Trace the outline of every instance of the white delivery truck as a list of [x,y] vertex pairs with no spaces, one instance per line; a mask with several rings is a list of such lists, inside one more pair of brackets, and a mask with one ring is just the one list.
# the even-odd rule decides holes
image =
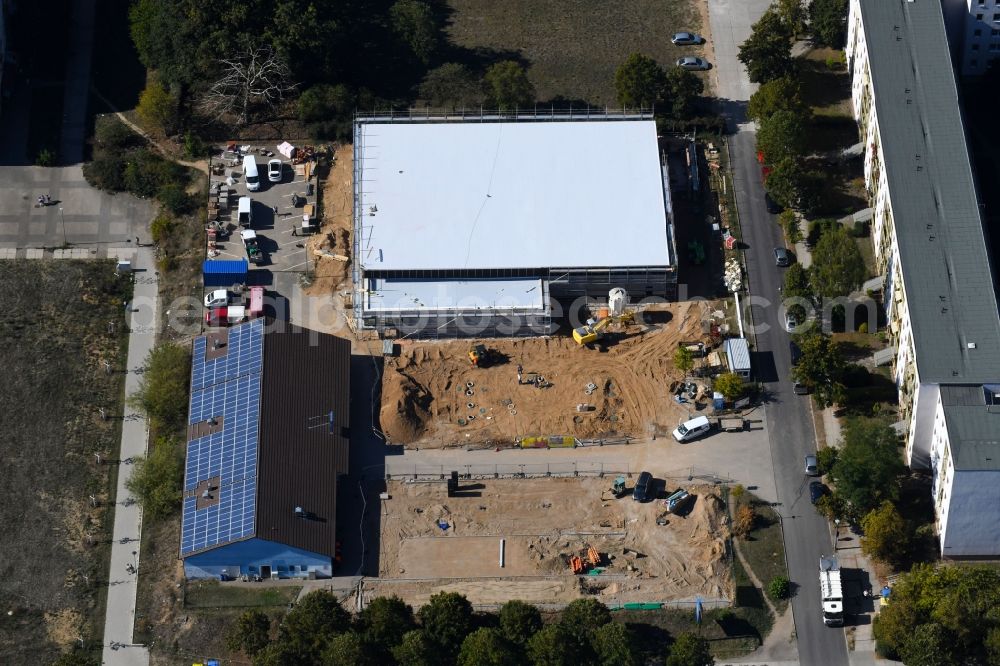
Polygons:
[[836,556],[820,556],[820,583],[823,612],[823,621],[826,626],[839,627],[844,625],[844,614],[843,591],[840,568]]

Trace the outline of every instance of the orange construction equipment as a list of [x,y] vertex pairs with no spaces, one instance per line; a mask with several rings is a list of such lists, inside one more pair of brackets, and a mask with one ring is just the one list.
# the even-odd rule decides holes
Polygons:
[[601,563],[601,558],[599,552],[592,546],[588,546],[587,553],[587,558],[590,564],[596,566]]
[[572,556],[570,559],[570,565],[574,574],[581,574],[584,570],[584,566],[582,561],[580,557],[576,556]]

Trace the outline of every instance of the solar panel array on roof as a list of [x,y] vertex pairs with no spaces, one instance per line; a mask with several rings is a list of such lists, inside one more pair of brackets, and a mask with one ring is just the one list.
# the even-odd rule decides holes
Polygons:
[[[258,320],[230,329],[226,353],[211,360],[205,360],[207,339],[202,337],[194,340],[189,425],[220,418],[222,430],[190,440],[187,445],[181,544],[181,556],[253,535],[255,526],[259,415],[262,372],[263,320]],[[196,490],[200,482],[218,478],[217,487],[209,492],[217,495],[218,501],[198,510]]]

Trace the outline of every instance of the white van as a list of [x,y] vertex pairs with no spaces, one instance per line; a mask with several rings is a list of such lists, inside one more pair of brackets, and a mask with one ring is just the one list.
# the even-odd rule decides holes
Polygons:
[[243,160],[243,169],[246,186],[248,191],[258,191],[260,188],[260,180],[257,165],[255,159],[252,155],[246,155]]
[[678,426],[673,432],[673,436],[678,442],[682,442],[692,440],[705,433],[711,429],[711,423],[706,416],[700,416],[685,422]]
[[240,197],[238,201],[238,223],[240,227],[250,228],[253,226],[252,207],[252,201],[251,197]]

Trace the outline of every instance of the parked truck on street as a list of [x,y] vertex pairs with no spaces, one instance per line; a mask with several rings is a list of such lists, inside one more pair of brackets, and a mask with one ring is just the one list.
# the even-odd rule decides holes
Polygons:
[[825,625],[833,627],[843,626],[844,618],[843,589],[839,564],[836,556],[820,556],[820,583],[823,612],[823,620]]

